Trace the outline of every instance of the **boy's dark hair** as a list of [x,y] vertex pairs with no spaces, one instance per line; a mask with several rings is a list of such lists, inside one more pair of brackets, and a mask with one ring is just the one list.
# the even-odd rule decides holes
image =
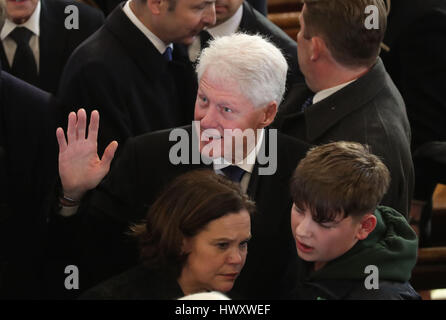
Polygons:
[[387,168],[378,157],[372,154],[366,146],[353,142],[340,141],[315,147],[309,150],[305,158],[300,162],[293,175],[290,185],[292,199],[296,206],[301,209],[308,208],[311,212],[314,220],[320,223],[332,221],[340,214],[345,218],[349,216],[360,217],[366,213],[373,212],[386,192],[390,182],[390,175]]
[[237,213],[245,208],[251,215],[255,210],[255,205],[241,189],[239,185],[220,175],[215,174],[212,170],[194,170],[186,173],[174,179],[162,193],[148,211],[145,222],[132,227],[133,235],[139,239],[140,257],[146,265],[166,268],[175,276],[179,276],[187,258],[187,254],[182,251],[183,240],[194,236],[204,229],[210,222],[231,213]]
[[[375,63],[380,51],[380,46],[385,34],[387,23],[387,11],[385,6],[383,0],[304,0],[306,7],[303,16],[305,24],[305,31],[304,36],[307,40],[314,36],[318,36],[323,39],[334,58],[340,63],[346,66],[353,67],[363,66],[370,67]],[[365,10],[368,5],[376,6],[379,12],[379,25],[378,29],[367,29],[365,23],[367,16]]]

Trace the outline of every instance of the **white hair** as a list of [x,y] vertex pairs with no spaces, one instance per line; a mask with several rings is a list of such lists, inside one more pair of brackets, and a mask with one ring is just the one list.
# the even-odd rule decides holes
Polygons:
[[199,82],[205,71],[208,77],[224,81],[234,80],[238,85],[241,93],[252,102],[255,107],[262,107],[274,100],[279,105],[282,100],[285,88],[288,65],[281,51],[267,39],[260,35],[250,35],[242,33],[236,33],[231,35],[222,37],[218,37],[211,41],[208,48],[204,49],[200,55],[196,69]]
[[225,295],[221,293],[216,291],[211,291],[213,292],[204,292],[192,294],[183,297],[178,299],[179,300],[232,300]]

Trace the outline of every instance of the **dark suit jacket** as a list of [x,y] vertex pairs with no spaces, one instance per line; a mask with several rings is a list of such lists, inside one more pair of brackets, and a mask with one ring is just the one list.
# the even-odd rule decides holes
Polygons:
[[389,52],[382,50],[381,55],[385,66],[402,95],[405,102],[412,131],[412,141],[413,151],[424,143],[432,141],[446,141],[446,82],[444,78],[446,71],[446,0],[414,0],[409,2],[402,0],[393,0],[388,22],[386,34],[383,42],[391,48]]
[[289,94],[288,98],[281,107],[275,125],[282,132],[316,145],[342,140],[359,142],[370,146],[372,152],[380,157],[390,170],[391,178],[390,188],[384,198],[382,203],[395,209],[407,216],[409,203],[412,195],[414,176],[410,148],[410,129],[403,100],[384,68],[382,61],[379,58],[377,62],[367,74],[325,99],[307,108],[303,114],[300,110],[305,100],[312,94],[306,85],[296,85]]
[[[99,10],[78,2],[70,0],[41,0],[40,27],[39,47],[40,55],[40,60],[38,81],[35,85],[44,90],[52,93],[56,93],[62,73],[64,67],[69,57],[77,46],[101,26],[104,20],[104,16]],[[63,11],[69,5],[74,5],[78,7],[79,11],[79,29],[73,29],[69,30],[65,28],[65,19],[70,15]],[[5,55],[3,45],[0,45],[0,55],[4,71],[10,72],[10,68]]]
[[298,66],[297,51],[297,46],[296,41],[292,39],[281,29],[256,10],[246,1],[243,4],[243,14],[239,29],[239,30],[250,34],[254,34],[258,33],[268,37],[278,48],[280,48],[288,63],[287,87],[289,88],[296,83],[304,83],[304,78]]
[[174,46],[172,62],[167,62],[145,35],[127,18],[120,4],[108,17],[103,27],[83,43],[71,56],[64,71],[59,92],[62,103],[67,106],[64,113],[64,123],[68,113],[81,107],[86,108],[88,113],[95,109],[99,110],[101,117],[101,128],[99,134],[98,146],[100,154],[113,139],[122,144],[127,138],[148,132],[187,124],[192,121],[197,87],[196,76],[188,61],[185,49],[179,46]]
[[0,214],[0,267],[7,274],[0,281],[0,297],[7,298],[40,298],[44,285],[43,281],[42,260],[44,255],[47,232],[47,214],[51,202],[48,196],[54,186],[57,169],[57,148],[55,136],[55,105],[50,95],[12,76],[5,72],[1,72],[0,83],[0,148],[4,150],[3,159],[0,170],[2,178],[0,182],[1,198],[4,202]]
[[175,277],[164,269],[160,268],[148,268],[143,265],[139,265],[131,269],[108,280],[89,290],[80,297],[81,300],[173,300],[185,296]]
[[[87,281],[92,284],[123,271],[136,264],[138,256],[135,243],[124,234],[128,229],[129,223],[134,223],[145,217],[148,209],[165,185],[175,177],[190,170],[208,167],[202,163],[172,165],[169,159],[169,149],[177,142],[169,141],[170,129],[129,139],[120,157],[116,161],[107,177],[92,194],[78,214],[72,218],[80,221],[78,246],[82,247],[80,268],[84,270],[83,277],[84,285]],[[297,254],[290,228],[291,199],[288,190],[288,185],[291,175],[300,159],[304,157],[308,145],[279,133],[277,141],[277,172],[273,175],[258,175],[259,164],[255,165],[254,170],[251,176],[247,193],[257,202],[257,212],[252,221],[252,231],[253,237],[249,245],[249,252],[246,264],[233,289],[243,297],[252,298],[272,298],[277,297],[288,261]],[[264,147],[270,143],[267,130]],[[189,125],[186,129],[190,134],[192,129]],[[193,159],[190,151],[189,158]]]

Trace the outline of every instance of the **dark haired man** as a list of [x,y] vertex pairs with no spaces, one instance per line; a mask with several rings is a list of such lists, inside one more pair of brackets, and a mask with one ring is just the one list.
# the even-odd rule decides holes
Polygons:
[[172,43],[191,44],[194,38],[202,29],[215,23],[215,15],[214,0],[131,0],[116,8],[108,17],[103,28],[88,39],[74,52],[67,64],[62,77],[59,94],[61,101],[67,108],[64,113],[64,118],[71,110],[83,107],[89,110],[98,109],[101,115],[101,130],[98,142],[98,149],[102,152],[110,141],[115,139],[120,143],[131,137],[151,131],[187,124],[193,117],[193,108],[197,86],[195,74],[189,63],[185,49]]
[[[390,170],[391,178],[390,188],[383,199],[383,204],[388,205],[407,215],[413,187],[413,168],[410,149],[410,129],[403,100],[378,57],[380,47],[386,28],[386,10],[382,0],[329,0],[313,1],[307,0],[304,5],[300,19],[301,29],[297,36],[299,65],[305,77],[306,85],[297,85],[292,89],[279,114],[276,123],[280,131],[313,144],[321,144],[338,140],[355,141],[369,145],[373,153],[381,157]],[[376,9],[367,14],[366,8],[370,6]]]

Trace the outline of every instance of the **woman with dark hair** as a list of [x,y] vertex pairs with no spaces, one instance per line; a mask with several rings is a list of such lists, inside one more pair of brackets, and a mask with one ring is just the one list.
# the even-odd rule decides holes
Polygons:
[[227,292],[231,289],[246,261],[248,242],[251,236],[250,229],[250,217],[256,207],[241,190],[239,186],[226,178],[208,170],[198,170],[189,172],[176,178],[164,191],[150,209],[144,223],[131,227],[133,234],[138,237],[142,264],[87,291],[80,299],[174,299],[191,294],[206,291],[214,291]]

